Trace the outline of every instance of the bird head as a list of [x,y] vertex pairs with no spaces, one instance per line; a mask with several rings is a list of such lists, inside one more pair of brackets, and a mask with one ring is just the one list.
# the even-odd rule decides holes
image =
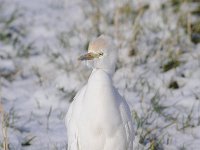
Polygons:
[[89,43],[88,51],[89,52],[79,57],[78,59],[82,61],[85,60],[87,60],[90,65],[91,66],[96,69],[101,69],[109,73],[113,73],[115,69],[116,60],[116,56],[117,52],[113,43],[110,37],[103,35],[102,35],[97,38]]

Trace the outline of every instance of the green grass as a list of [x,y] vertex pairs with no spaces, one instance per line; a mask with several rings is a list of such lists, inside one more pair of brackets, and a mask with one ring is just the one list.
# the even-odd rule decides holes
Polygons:
[[173,89],[179,89],[179,85],[177,81],[171,81],[168,86],[168,88]]
[[162,66],[163,73],[164,72],[166,72],[179,66],[181,63],[178,59],[172,59],[170,60]]

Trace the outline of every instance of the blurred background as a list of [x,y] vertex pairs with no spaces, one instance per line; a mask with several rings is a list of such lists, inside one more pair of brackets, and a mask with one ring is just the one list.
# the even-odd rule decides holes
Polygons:
[[7,150],[67,150],[67,139],[64,118],[69,106],[78,90],[86,83],[91,71],[84,63],[80,63],[77,59],[79,55],[87,51],[89,41],[102,34],[106,34],[112,37],[116,45],[118,56],[117,67],[113,79],[115,86],[127,101],[131,109],[136,131],[135,144],[135,149],[165,150],[198,150],[200,143],[200,0],[194,0],[83,0],[36,0],[32,1],[24,0],[0,0],[0,103],[1,127],[0,138],[0,149]]

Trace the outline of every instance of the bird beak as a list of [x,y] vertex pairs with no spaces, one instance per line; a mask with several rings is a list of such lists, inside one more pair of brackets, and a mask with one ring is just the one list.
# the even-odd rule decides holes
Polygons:
[[81,61],[86,60],[92,60],[96,58],[99,58],[100,55],[95,53],[89,52],[89,53],[82,55],[77,59]]

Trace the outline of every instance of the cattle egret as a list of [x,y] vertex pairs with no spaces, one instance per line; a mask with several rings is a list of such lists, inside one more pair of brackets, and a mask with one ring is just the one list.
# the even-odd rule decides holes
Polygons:
[[117,52],[110,38],[104,35],[102,35],[96,39],[89,44],[88,53],[79,57],[79,60],[86,60],[93,65],[93,70],[90,76],[87,84],[78,92],[70,106],[65,120],[66,125],[67,129],[68,143],[68,150],[133,150],[133,137],[134,137],[132,121],[131,113],[129,107],[124,99],[120,95],[113,85],[112,78],[112,74],[114,73],[116,60],[116,54]]

